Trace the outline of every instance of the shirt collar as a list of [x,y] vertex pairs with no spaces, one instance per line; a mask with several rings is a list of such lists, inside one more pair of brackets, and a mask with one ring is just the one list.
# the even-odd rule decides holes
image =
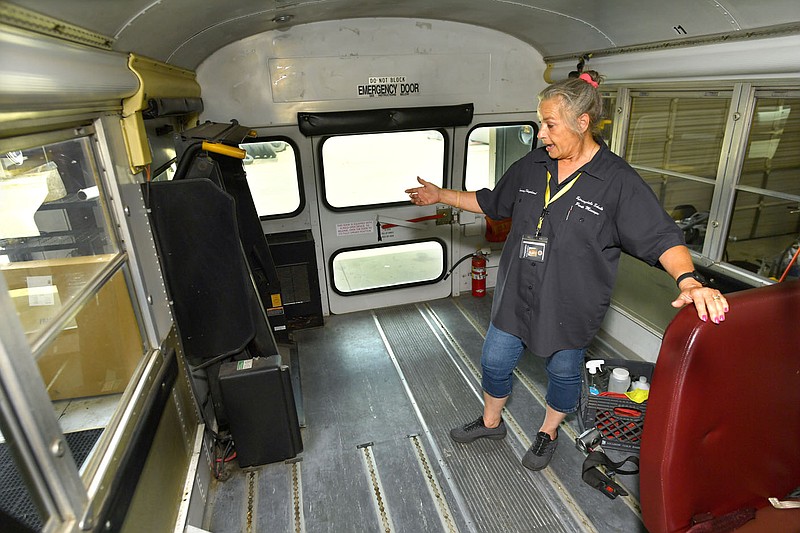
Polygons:
[[[603,139],[597,138],[596,140],[600,146],[600,149],[593,159],[584,167],[582,172],[595,178],[605,181],[605,171],[609,169],[611,164],[611,157],[612,153]],[[556,160],[550,157],[545,149],[541,148],[535,152],[539,152],[534,160],[538,163],[543,163],[548,170],[555,166]]]

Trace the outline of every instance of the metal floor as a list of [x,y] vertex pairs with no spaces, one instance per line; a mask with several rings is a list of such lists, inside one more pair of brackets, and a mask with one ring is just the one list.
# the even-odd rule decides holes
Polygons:
[[[521,361],[504,418],[512,431],[505,440],[458,444],[449,439],[449,429],[477,417],[482,411],[479,375],[480,352],[489,317],[491,298],[475,299],[469,296],[330,317],[323,328],[295,332],[302,387],[304,452],[294,461],[235,471],[228,481],[213,484],[205,527],[212,532],[409,532],[643,532],[636,496],[609,499],[580,480],[583,455],[573,444],[579,428],[573,415],[562,426],[558,449],[549,468],[534,474],[519,463],[544,417],[544,361],[526,352]],[[636,475],[618,478],[632,494],[638,494]],[[625,455],[608,454],[616,459]]]

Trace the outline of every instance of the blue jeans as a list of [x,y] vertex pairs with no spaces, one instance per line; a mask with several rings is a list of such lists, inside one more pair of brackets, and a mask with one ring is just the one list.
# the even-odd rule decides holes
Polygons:
[[[502,398],[509,396],[512,390],[512,378],[513,372],[525,348],[523,341],[519,338],[496,328],[490,323],[483,347],[481,360],[482,372],[482,386],[484,391],[493,397]],[[577,410],[580,397],[583,361],[586,348],[557,351],[546,359],[546,369],[548,376],[546,403],[555,410],[564,413],[570,413]]]

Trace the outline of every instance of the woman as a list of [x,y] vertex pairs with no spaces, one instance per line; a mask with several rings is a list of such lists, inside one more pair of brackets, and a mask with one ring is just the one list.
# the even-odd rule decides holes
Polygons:
[[578,409],[584,354],[607,312],[621,250],[652,265],[659,263],[676,281],[681,293],[672,304],[676,309],[693,302],[701,320],[720,324],[729,308],[726,299],[717,291],[703,286],[702,279],[695,271],[680,229],[661,207],[651,189],[625,161],[611,152],[595,132],[603,110],[597,71],[589,71],[551,85],[539,94],[538,115],[542,125],[538,135],[542,145],[512,165],[494,189],[469,192],[442,189],[418,177],[421,186],[406,190],[415,205],[443,203],[498,219],[512,217],[512,227],[501,256],[491,318],[481,357],[484,410],[481,418],[451,430],[451,438],[464,444],[480,438],[503,439],[507,432],[500,414],[511,392],[511,375],[525,348],[546,359],[548,379],[546,414],[534,442],[523,458],[523,465],[534,471],[547,467],[558,443],[558,427],[568,414]]

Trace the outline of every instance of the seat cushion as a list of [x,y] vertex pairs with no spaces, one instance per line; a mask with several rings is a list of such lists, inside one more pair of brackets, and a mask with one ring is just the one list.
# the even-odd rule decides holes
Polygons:
[[782,497],[800,485],[800,329],[800,282],[795,281],[726,295],[732,310],[720,325],[698,321],[695,308],[686,308],[679,312],[666,330],[654,372],[641,444],[640,470],[641,500],[644,523],[651,533],[683,531],[689,528],[691,517],[709,513],[718,517],[745,507],[763,508],[769,497]]

